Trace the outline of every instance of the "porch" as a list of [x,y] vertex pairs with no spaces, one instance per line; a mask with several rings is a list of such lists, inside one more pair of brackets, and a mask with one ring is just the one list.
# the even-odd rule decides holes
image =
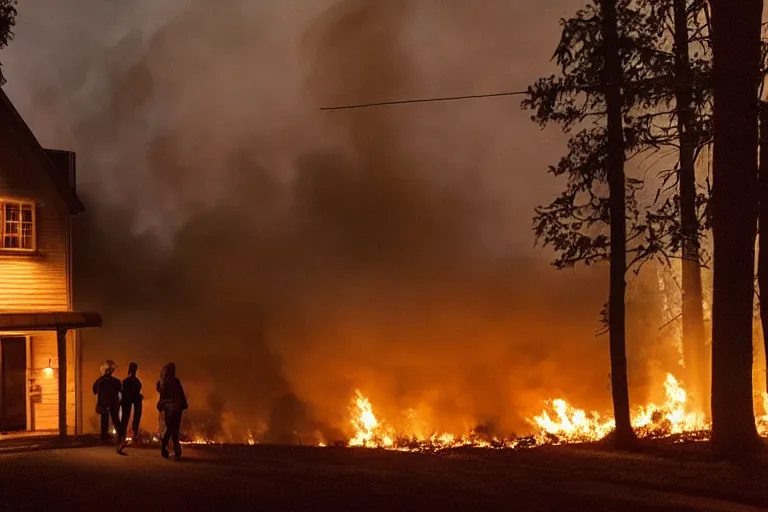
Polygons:
[[[67,337],[68,331],[91,327],[102,327],[102,317],[96,312],[43,312],[21,313],[0,313],[0,386],[0,416],[5,424],[9,423],[8,417],[14,418],[15,423],[20,426],[22,410],[25,417],[26,431],[33,430],[30,435],[38,435],[44,432],[33,427],[30,419],[31,403],[41,393],[34,374],[40,372],[57,381],[56,399],[58,412],[58,428],[55,433],[63,437],[67,435],[67,423],[68,405],[67,383],[71,380],[74,390],[74,418],[81,407],[80,392],[80,360],[81,352],[78,339],[72,338],[72,361],[68,362]],[[32,333],[40,334],[45,332],[55,333],[55,346],[56,364],[52,366],[50,357],[47,367],[39,368],[32,367],[30,352]],[[75,434],[77,432],[78,421],[74,420]],[[68,364],[72,369],[72,375],[68,374]]]

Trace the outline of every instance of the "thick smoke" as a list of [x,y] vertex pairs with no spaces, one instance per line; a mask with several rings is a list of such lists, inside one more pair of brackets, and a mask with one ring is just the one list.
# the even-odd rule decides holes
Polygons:
[[[190,420],[205,433],[243,438],[247,429],[262,432],[267,440],[287,442],[318,429],[330,440],[348,433],[347,410],[355,387],[368,395],[383,417],[407,427],[462,430],[483,422],[503,433],[526,430],[524,419],[548,397],[561,394],[590,408],[608,405],[607,339],[593,337],[607,284],[601,272],[556,273],[546,263],[551,254],[533,247],[530,224],[533,206],[551,199],[559,184],[543,172],[562,149],[563,136],[535,129],[513,99],[321,113],[318,106],[417,96],[488,92],[521,88],[549,70],[548,59],[558,35],[557,18],[579,2],[484,1],[406,0],[296,0],[209,2],[103,2],[80,0],[55,16],[51,2],[29,0],[20,10],[18,38],[5,57],[10,94],[45,145],[71,148],[78,152],[79,190],[89,211],[76,220],[77,308],[99,310],[106,320],[103,330],[85,332],[86,390],[103,358],[139,362],[151,412],[156,376],[162,363],[175,360],[192,401]],[[631,373],[640,386],[644,370],[639,364]]]

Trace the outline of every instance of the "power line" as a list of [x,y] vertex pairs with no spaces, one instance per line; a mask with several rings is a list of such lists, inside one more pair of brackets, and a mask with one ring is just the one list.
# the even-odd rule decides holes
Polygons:
[[324,111],[354,109],[395,105],[419,103],[447,101],[453,101],[470,99],[487,98],[507,96],[523,95],[528,91],[511,91],[496,93],[459,96],[428,98],[389,101],[351,105],[327,107],[321,107],[320,110]]

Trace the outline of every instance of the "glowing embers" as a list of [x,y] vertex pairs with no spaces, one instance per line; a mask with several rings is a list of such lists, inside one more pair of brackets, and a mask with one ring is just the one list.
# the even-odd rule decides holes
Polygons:
[[181,444],[192,445],[213,445],[220,444],[215,441],[201,437],[192,437],[184,441],[181,441]]

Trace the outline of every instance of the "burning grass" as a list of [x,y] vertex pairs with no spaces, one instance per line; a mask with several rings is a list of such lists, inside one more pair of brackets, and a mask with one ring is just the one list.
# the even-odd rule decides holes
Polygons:
[[[407,451],[437,451],[465,447],[501,449],[513,449],[537,446],[593,442],[603,440],[614,430],[615,424],[613,418],[573,407],[566,400],[559,398],[548,401],[545,410],[527,420],[534,432],[530,436],[502,438],[490,435],[480,428],[460,436],[448,433],[433,433],[425,437],[421,437],[399,433],[377,417],[369,400],[357,389],[352,405],[350,422],[355,433],[347,445],[354,447],[380,448]],[[708,440],[710,427],[703,413],[689,410],[688,396],[684,388],[672,374],[667,374],[664,384],[665,400],[661,405],[652,403],[634,409],[631,416],[634,429],[640,438],[668,438],[676,442]],[[757,417],[756,422],[760,434],[768,437],[768,394],[763,395],[763,415]]]
[[[434,432],[423,436],[399,431],[377,416],[370,400],[359,390],[355,390],[349,413],[349,423],[354,434],[347,442],[329,442],[316,432],[313,446],[324,447],[329,445],[381,449],[414,452],[437,452],[459,448],[510,449],[519,449],[539,446],[597,442],[603,440],[614,430],[614,418],[574,407],[561,397],[547,401],[543,411],[527,419],[533,433],[524,437],[501,437],[493,435],[484,426],[477,427],[462,435]],[[664,439],[672,443],[709,440],[710,426],[703,413],[690,410],[687,391],[671,373],[666,375],[664,386],[665,401],[658,404],[652,403],[632,409],[631,420],[635,431],[640,439]],[[768,393],[763,393],[762,415],[756,416],[756,424],[761,435],[768,438]],[[183,444],[214,445],[223,443],[203,435],[184,435]],[[248,436],[239,444],[258,445],[257,437],[249,429]],[[157,442],[158,434],[150,442]]]

